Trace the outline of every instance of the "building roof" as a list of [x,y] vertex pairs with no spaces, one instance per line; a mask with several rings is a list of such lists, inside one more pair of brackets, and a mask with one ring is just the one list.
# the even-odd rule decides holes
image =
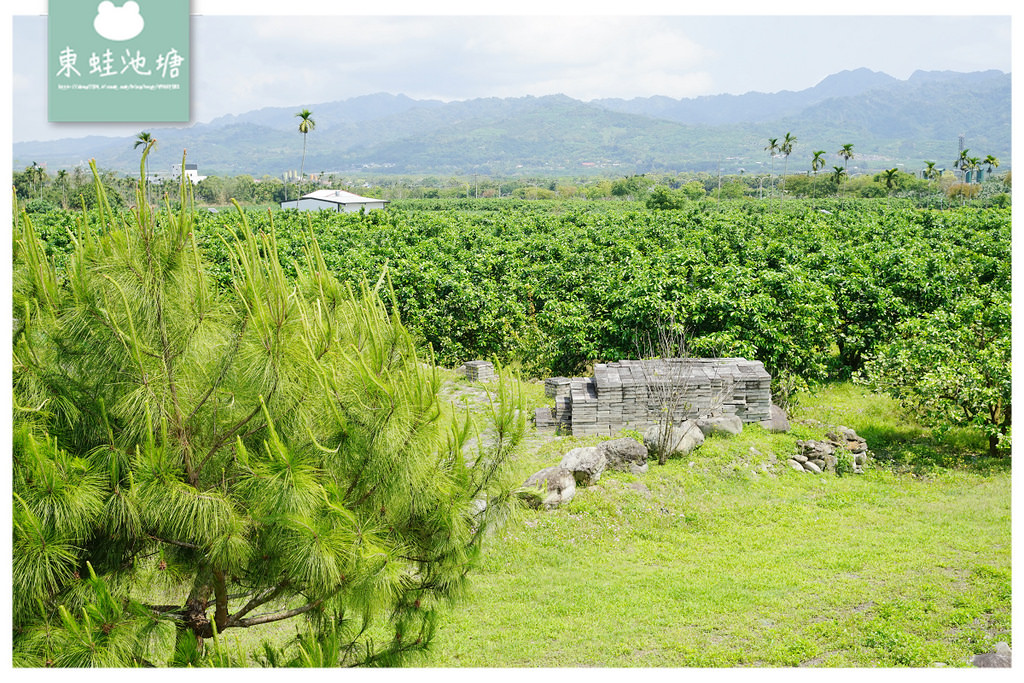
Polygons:
[[351,204],[374,202],[382,202],[387,203],[387,200],[360,196],[353,193],[341,190],[319,190],[303,195],[300,199],[312,199],[325,202],[344,205]]

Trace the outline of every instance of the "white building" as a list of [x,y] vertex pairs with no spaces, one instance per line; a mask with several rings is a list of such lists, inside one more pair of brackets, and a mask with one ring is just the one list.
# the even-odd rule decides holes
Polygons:
[[[207,177],[198,175],[198,168],[197,164],[186,163],[184,166],[185,175],[190,181],[194,185]],[[179,179],[182,172],[182,164],[178,163],[171,166],[171,176],[175,179]]]
[[286,201],[281,203],[281,209],[294,208],[300,210],[324,210],[336,212],[357,212],[361,209],[368,211],[378,209],[384,209],[389,202],[382,199],[364,197],[342,190],[318,190],[304,195],[297,200]]

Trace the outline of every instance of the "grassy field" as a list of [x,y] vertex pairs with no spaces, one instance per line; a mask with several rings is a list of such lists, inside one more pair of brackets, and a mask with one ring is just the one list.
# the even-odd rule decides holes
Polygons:
[[[442,624],[434,651],[418,665],[442,667],[747,667],[814,666],[831,667],[965,665],[971,654],[988,651],[997,640],[1011,641],[1010,461],[976,457],[986,446],[974,434],[953,432],[940,439],[913,423],[890,401],[845,383],[804,398],[789,434],[772,434],[751,425],[738,437],[709,439],[699,451],[638,476],[606,472],[596,486],[579,490],[571,503],[553,512],[520,511],[493,540],[468,600],[456,606]],[[792,471],[784,462],[798,438],[822,438],[825,429],[820,423],[850,426],[867,439],[873,458],[865,476],[808,475]],[[597,441],[536,435],[517,466],[523,479],[537,469],[557,463],[565,450]],[[542,390],[533,384],[527,393],[534,403],[542,402]]]

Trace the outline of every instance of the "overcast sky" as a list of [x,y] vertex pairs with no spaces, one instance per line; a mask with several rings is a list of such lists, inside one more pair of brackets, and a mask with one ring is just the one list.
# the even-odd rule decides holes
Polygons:
[[[192,121],[201,122],[268,106],[305,106],[379,92],[445,100],[563,93],[577,99],[663,95],[675,98],[754,91],[798,90],[811,87],[833,72],[864,67],[904,79],[916,70],[1011,70],[1011,16],[401,16],[216,16],[205,14],[192,19]],[[52,124],[46,123],[46,22],[43,16],[13,16],[13,141],[42,140],[96,133],[111,135],[134,134],[139,125]]]

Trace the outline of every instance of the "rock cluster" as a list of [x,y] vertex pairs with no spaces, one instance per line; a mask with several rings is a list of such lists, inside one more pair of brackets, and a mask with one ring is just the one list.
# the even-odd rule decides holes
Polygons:
[[530,507],[552,509],[570,501],[575,494],[576,486],[590,486],[596,484],[606,469],[642,474],[647,471],[649,452],[644,445],[632,438],[621,438],[603,442],[597,446],[572,449],[564,455],[559,465],[541,470],[526,480],[517,493]]
[[[787,461],[794,470],[819,474],[825,471],[835,472],[839,468],[858,474],[863,474],[867,456],[867,443],[854,430],[841,426],[827,433],[824,441],[808,440],[797,440],[797,452]],[[840,466],[841,458],[844,465]]]
[[626,428],[642,430],[658,423],[667,409],[671,421],[677,423],[710,415],[734,416],[744,423],[772,420],[770,377],[760,362],[736,358],[707,359],[670,358],[646,360],[625,360],[595,366],[593,378],[551,378],[544,383],[547,396],[554,399],[554,408],[537,409],[536,420],[537,427],[557,427],[576,436],[595,434],[612,435]]
[[639,475],[648,472],[648,458],[658,458],[664,449],[665,457],[686,455],[701,446],[705,439],[705,433],[729,435],[742,428],[742,423],[733,418],[711,418],[700,421],[688,421],[676,426],[651,426],[643,435],[644,443],[628,437],[604,441],[596,446],[575,448],[565,453],[558,465],[541,470],[527,479],[518,491],[519,498],[534,508],[553,509],[572,500],[578,486],[591,486],[598,483],[605,470],[616,470]]

